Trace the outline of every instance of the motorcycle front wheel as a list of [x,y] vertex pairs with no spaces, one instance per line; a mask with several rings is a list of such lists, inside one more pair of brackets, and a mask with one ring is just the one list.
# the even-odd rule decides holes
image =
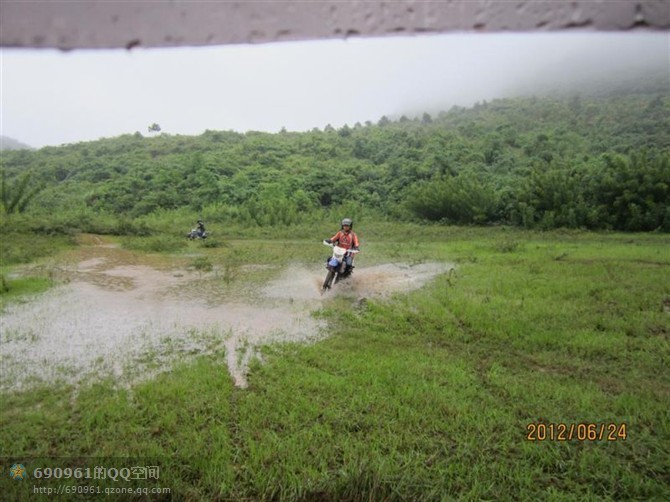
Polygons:
[[335,271],[333,270],[329,270],[325,280],[322,287],[322,292],[324,292],[329,289],[331,288],[333,280],[335,276]]

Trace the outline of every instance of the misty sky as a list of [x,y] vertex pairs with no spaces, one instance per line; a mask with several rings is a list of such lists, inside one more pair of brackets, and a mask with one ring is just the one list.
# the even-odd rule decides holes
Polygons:
[[217,130],[298,131],[377,120],[383,115],[395,117],[447,110],[454,105],[469,106],[478,101],[521,94],[540,93],[547,88],[581,84],[584,80],[620,78],[614,74],[630,76],[651,71],[664,74],[670,83],[670,33],[568,33],[457,34],[244,45],[198,48],[141,49],[105,51],[81,50],[73,51],[1,49],[0,134],[36,147],[92,140],[139,131],[146,136],[148,126],[155,122],[168,134],[200,134],[208,129]]

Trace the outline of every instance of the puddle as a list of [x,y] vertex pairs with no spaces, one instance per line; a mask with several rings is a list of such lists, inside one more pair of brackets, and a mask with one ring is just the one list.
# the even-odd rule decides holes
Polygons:
[[9,305],[1,316],[0,357],[0,391],[20,390],[38,383],[66,382],[75,385],[93,378],[113,377],[119,384],[131,384],[165,370],[188,356],[206,353],[224,354],[228,370],[236,385],[245,387],[249,363],[261,345],[279,341],[314,342],[325,335],[324,324],[311,316],[311,312],[334,295],[354,295],[358,297],[378,297],[418,287],[451,267],[447,264],[431,263],[416,265],[383,265],[357,268],[353,277],[324,295],[319,292],[326,270],[322,267],[309,268],[289,267],[275,280],[261,287],[255,299],[218,302],[179,294],[201,278],[198,273],[179,270],[160,270],[141,264],[120,264],[118,259],[110,259],[108,247],[98,256],[88,256],[69,269],[69,283],[57,287],[27,303]]
[[[248,361],[257,345],[282,340],[309,340],[319,337],[319,323],[310,316],[309,310],[296,306],[251,305],[226,303],[214,307],[192,300],[183,301],[169,292],[178,281],[187,281],[189,277],[180,278],[143,267],[129,267],[122,270],[114,269],[110,275],[126,277],[132,281],[132,288],[127,290],[101,286],[97,283],[75,282],[55,288],[32,302],[10,306],[2,317],[0,390],[19,389],[33,383],[61,381],[75,384],[93,376],[110,375],[117,378],[143,374],[157,363],[151,360],[145,369],[136,363],[150,354],[163,359],[161,366],[169,366],[185,353],[206,353],[225,347],[228,367],[237,385],[244,386]],[[238,355],[249,352],[246,359],[238,362]],[[163,350],[166,343],[172,346],[172,351]],[[209,337],[196,336],[204,331]]]

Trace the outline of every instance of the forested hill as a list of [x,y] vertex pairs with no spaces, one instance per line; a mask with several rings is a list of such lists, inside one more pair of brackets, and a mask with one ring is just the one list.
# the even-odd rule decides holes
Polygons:
[[341,209],[354,218],[363,212],[381,218],[432,220],[458,224],[510,224],[533,228],[559,227],[626,230],[670,230],[670,92],[665,84],[649,92],[621,92],[605,95],[502,99],[412,119],[402,118],[301,133],[273,133],[208,131],[196,137],[165,134],[144,138],[140,133],[96,141],[30,151],[2,152],[4,211],[41,215],[74,214],[92,216],[111,213],[132,218],[188,208],[205,219],[247,225],[293,224],[322,215],[324,209]]

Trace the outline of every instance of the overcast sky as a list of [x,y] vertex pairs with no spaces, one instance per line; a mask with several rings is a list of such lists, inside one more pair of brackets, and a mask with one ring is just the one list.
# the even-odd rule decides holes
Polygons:
[[478,101],[526,93],[537,93],[548,87],[580,83],[583,79],[609,77],[615,72],[631,76],[652,69],[670,78],[670,33],[564,33],[497,34],[458,34],[300,42],[195,48],[98,51],[86,50],[70,51],[1,49],[0,134],[36,147],[92,140],[138,131],[146,135],[148,126],[155,122],[168,134],[200,134],[206,130],[267,131],[298,131],[377,120],[384,115],[394,117],[447,110],[454,105],[469,106]]

